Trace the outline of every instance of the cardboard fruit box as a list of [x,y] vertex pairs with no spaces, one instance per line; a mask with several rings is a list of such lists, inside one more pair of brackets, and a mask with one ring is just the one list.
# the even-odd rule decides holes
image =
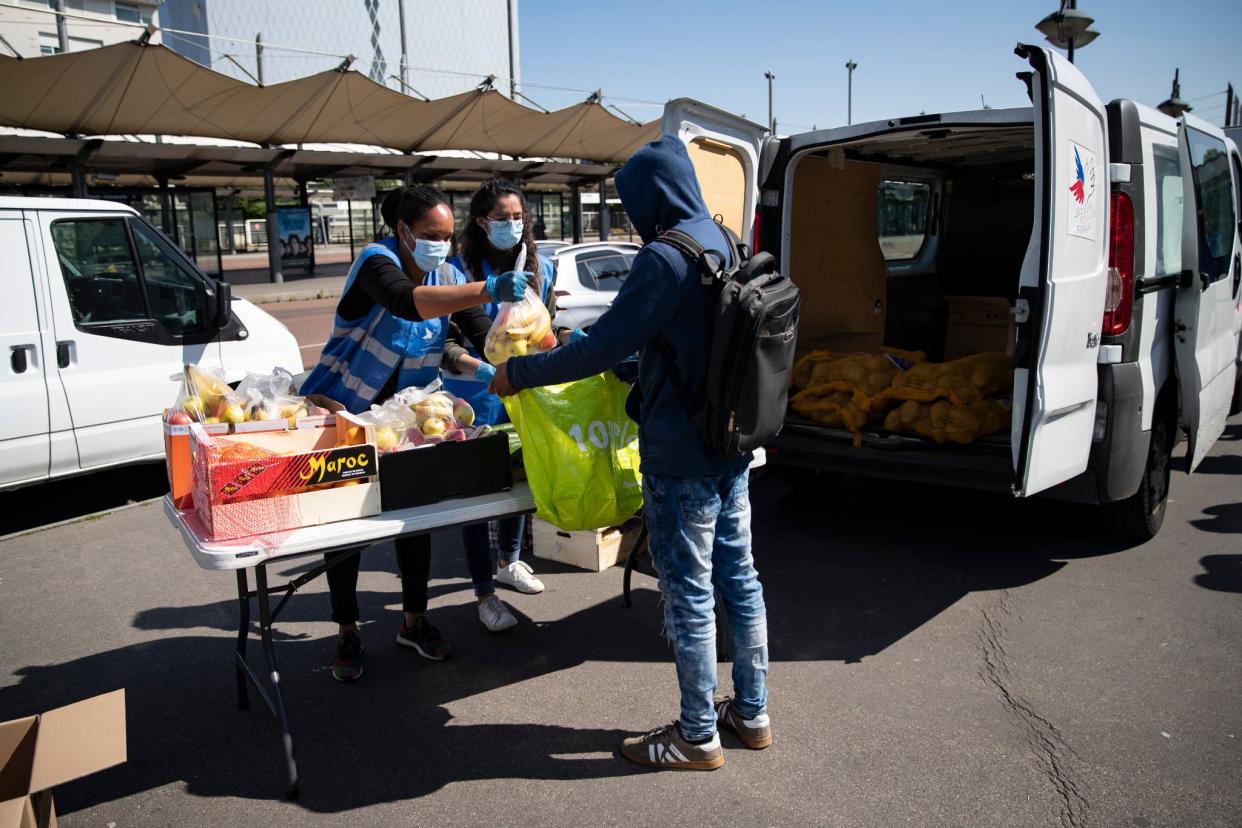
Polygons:
[[425,505],[453,498],[480,496],[510,489],[513,483],[508,436],[500,431],[459,442],[446,442],[382,454],[380,458],[380,475],[382,483],[382,507],[384,511]]
[[380,510],[379,468],[374,440],[374,427],[344,412],[337,412],[332,427],[211,435],[197,423],[190,427],[193,474],[193,504],[207,540],[224,540],[376,515]]
[[636,541],[641,525],[641,519],[633,519],[621,527],[609,527],[593,530],[565,531],[537,517],[533,522],[533,552],[536,557],[554,561],[598,573],[626,560]]
[[[193,477],[190,449],[190,424],[170,424],[167,420],[169,411],[164,411],[163,425],[166,466],[173,503],[179,510],[193,509],[192,493]],[[203,429],[210,435],[264,431],[282,431],[289,430],[288,422],[282,418],[268,421],[247,422],[231,426],[226,423],[202,424]],[[335,413],[344,410],[340,403],[322,396],[311,394],[306,398],[317,406],[331,412],[327,415],[306,417],[297,421],[297,428],[320,428],[335,425]]]
[[55,828],[57,821],[51,788],[127,761],[125,702],[124,690],[118,690],[37,715],[0,723],[0,828]]

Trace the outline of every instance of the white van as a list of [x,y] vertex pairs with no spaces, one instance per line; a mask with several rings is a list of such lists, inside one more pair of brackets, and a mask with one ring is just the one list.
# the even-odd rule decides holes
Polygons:
[[163,455],[161,413],[177,396],[182,365],[188,362],[220,367],[232,383],[243,378],[246,371],[267,372],[280,365],[296,373],[302,364],[295,337],[275,319],[244,300],[232,300],[230,287],[203,274],[180,248],[130,208],[112,202],[92,200],[0,197],[0,280],[0,353],[0,490],[122,464],[158,459]]
[[[1007,307],[1015,324],[1002,330],[1000,346],[1013,354],[1012,419],[1009,431],[962,445],[940,445],[913,435],[866,429],[859,449],[850,433],[791,415],[768,449],[769,463],[1007,491],[1022,497],[1044,492],[1060,497],[1110,505],[1121,531],[1133,538],[1149,539],[1161,526],[1169,489],[1171,455],[1180,429],[1189,439],[1187,472],[1196,467],[1222,432],[1235,389],[1239,268],[1239,167],[1232,166],[1222,130],[1191,116],[1177,121],[1126,99],[1103,105],[1084,76],[1058,53],[1020,45],[1032,108],[923,115],[774,138],[761,127],[697,102],[681,99],[666,106],[663,130],[686,141],[710,210],[756,247],[771,252],[802,291],[798,351],[886,346],[923,351],[935,362],[944,356],[950,296],[983,297]],[[916,200],[918,222],[887,238],[877,215]]]

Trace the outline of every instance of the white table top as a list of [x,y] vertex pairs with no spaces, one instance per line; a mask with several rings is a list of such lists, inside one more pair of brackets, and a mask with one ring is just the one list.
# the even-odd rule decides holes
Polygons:
[[519,481],[509,491],[469,498],[460,498],[423,506],[384,512],[374,516],[264,535],[215,542],[202,540],[201,526],[192,513],[177,510],[168,495],[163,500],[165,513],[180,532],[195,561],[203,568],[213,570],[233,570],[252,567],[277,559],[361,546],[400,536],[486,521],[533,511],[535,507],[527,482]]

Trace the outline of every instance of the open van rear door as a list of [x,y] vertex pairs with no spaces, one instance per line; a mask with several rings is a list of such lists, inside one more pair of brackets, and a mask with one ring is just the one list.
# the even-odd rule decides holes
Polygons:
[[1223,131],[1205,121],[1186,114],[1178,131],[1183,180],[1182,272],[1175,305],[1174,350],[1182,398],[1182,421],[1188,435],[1187,472],[1194,470],[1224,430],[1234,389],[1237,346],[1234,323],[1238,233],[1237,198],[1233,191],[1231,162]]
[[768,131],[759,125],[704,103],[685,98],[671,101],[665,106],[662,124],[662,133],[679,137],[686,145],[710,214],[717,217],[744,242],[750,243],[758,197],[759,166],[763,141]]
[[1018,338],[1016,350],[1012,447],[1016,474],[1015,494],[1027,497],[1085,472],[1091,448],[1098,388],[1097,364],[1105,300],[1109,207],[1106,109],[1084,76],[1059,53],[1033,46],[1019,46],[1015,52],[1034,68],[1031,85],[1035,127],[1035,225],[1022,268],[1016,315]]

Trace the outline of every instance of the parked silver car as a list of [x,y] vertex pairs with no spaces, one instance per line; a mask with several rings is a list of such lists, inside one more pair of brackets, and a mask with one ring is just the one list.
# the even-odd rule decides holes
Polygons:
[[641,248],[638,244],[626,242],[593,242],[562,247],[550,253],[557,270],[556,294],[558,311],[554,323],[559,327],[586,327],[592,324],[612,302],[619,288],[628,274],[632,261]]

